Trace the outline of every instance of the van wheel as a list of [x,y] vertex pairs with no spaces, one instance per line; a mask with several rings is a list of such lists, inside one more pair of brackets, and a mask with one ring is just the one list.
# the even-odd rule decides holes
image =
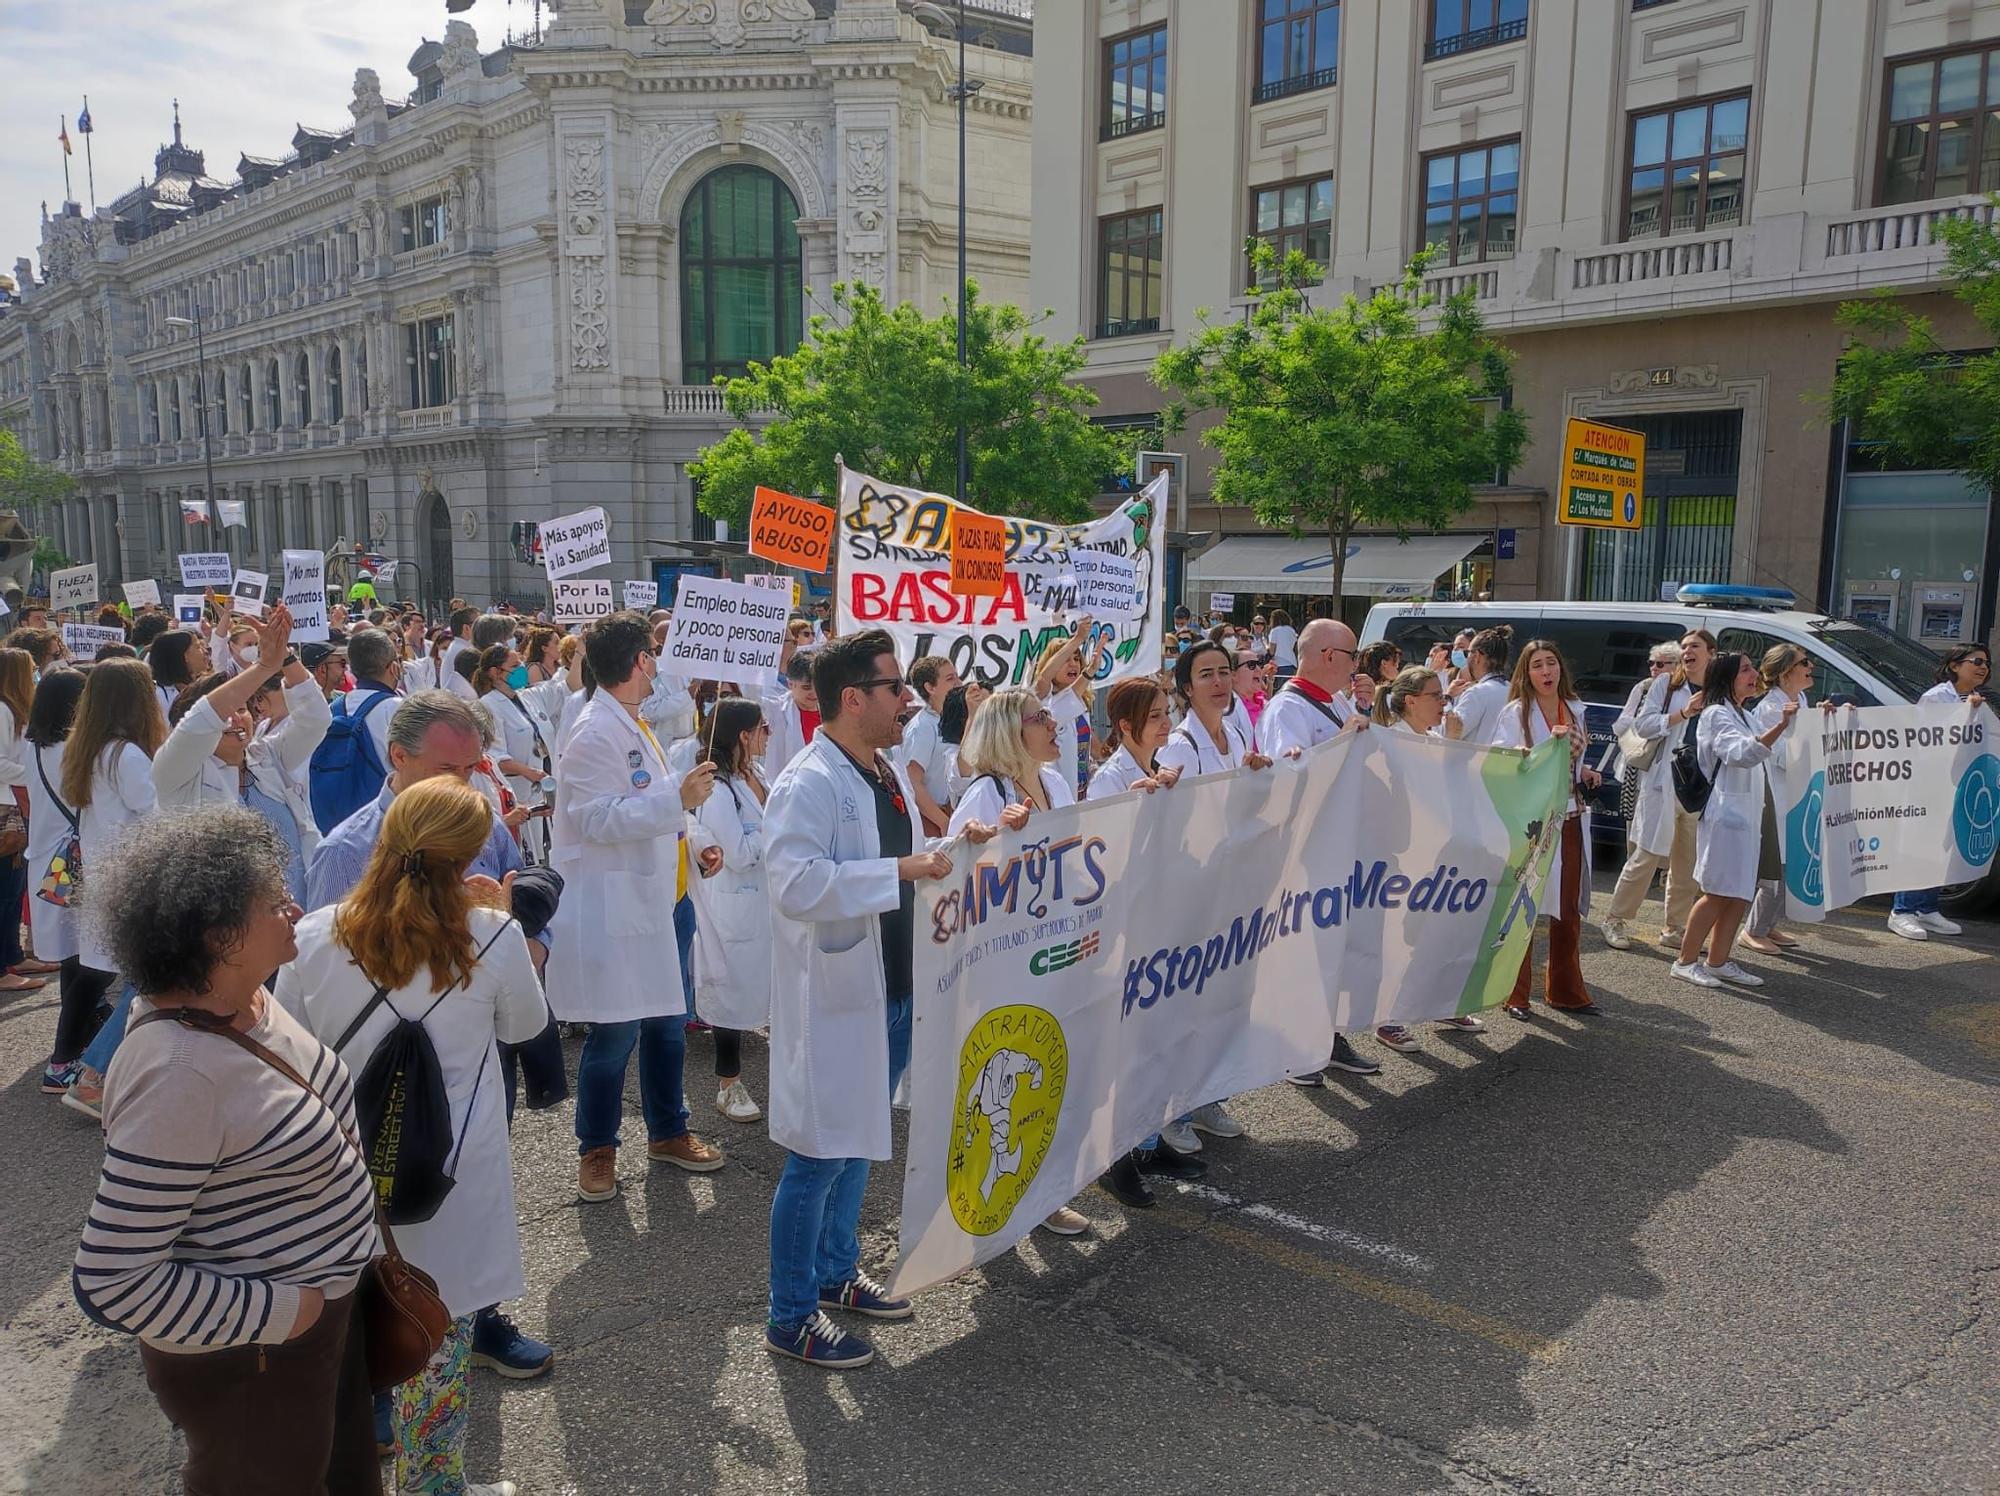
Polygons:
[[1980,879],[1962,883],[1945,885],[1940,892],[1940,907],[1954,917],[1983,914],[2000,900],[2000,872],[1990,872]]

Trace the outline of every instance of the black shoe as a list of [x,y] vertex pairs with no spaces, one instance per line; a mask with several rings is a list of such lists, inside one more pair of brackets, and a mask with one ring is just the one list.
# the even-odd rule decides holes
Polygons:
[[1343,1034],[1336,1034],[1328,1067],[1352,1074],[1365,1075],[1379,1075],[1381,1070],[1379,1063],[1361,1056],[1351,1045]]
[[1150,1208],[1156,1204],[1154,1196],[1142,1179],[1133,1152],[1119,1156],[1099,1182],[1123,1205],[1137,1209]]
[[1204,1178],[1208,1169],[1204,1160],[1195,1155],[1179,1154],[1163,1144],[1150,1150],[1136,1150],[1131,1156],[1139,1173],[1157,1175],[1177,1180],[1190,1181]]

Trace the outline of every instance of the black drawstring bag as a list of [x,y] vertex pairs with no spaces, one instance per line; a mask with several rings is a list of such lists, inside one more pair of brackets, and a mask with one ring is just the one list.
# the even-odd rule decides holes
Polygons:
[[1687,723],[1680,742],[1672,749],[1671,774],[1676,797],[1682,807],[1691,814],[1700,815],[1709,801],[1713,787],[1712,782],[1700,767],[1696,742],[1696,730],[1699,719],[1698,715]]

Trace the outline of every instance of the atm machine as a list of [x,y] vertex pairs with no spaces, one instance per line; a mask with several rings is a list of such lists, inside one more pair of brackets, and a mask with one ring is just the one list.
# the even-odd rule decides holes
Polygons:
[[1955,644],[1972,641],[1979,590],[1976,582],[1966,580],[1936,581],[1919,579],[1910,582],[1911,608],[1907,631],[1921,643],[1941,652]]
[[1851,579],[1843,581],[1838,611],[1841,616],[1892,631],[1896,630],[1902,620],[1901,600],[1902,588],[1900,581],[1883,578]]

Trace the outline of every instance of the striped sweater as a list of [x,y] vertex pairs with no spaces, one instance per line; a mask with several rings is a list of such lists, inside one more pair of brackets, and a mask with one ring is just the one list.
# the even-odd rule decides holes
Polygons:
[[[122,1043],[104,1084],[105,1155],[101,1176],[73,1269],[73,1290],[84,1312],[101,1325],[133,1333],[161,1349],[190,1352],[285,1340],[297,1318],[301,1287],[315,1287],[333,1299],[349,1293],[378,1246],[369,1176],[339,1127],[354,1125],[351,1079],[336,1055],[269,999],[262,1020],[247,1034],[286,1060],[326,1098],[324,1103],[224,1036],[159,1022],[132,1031]],[[152,1009],[141,999],[134,1018]]]

